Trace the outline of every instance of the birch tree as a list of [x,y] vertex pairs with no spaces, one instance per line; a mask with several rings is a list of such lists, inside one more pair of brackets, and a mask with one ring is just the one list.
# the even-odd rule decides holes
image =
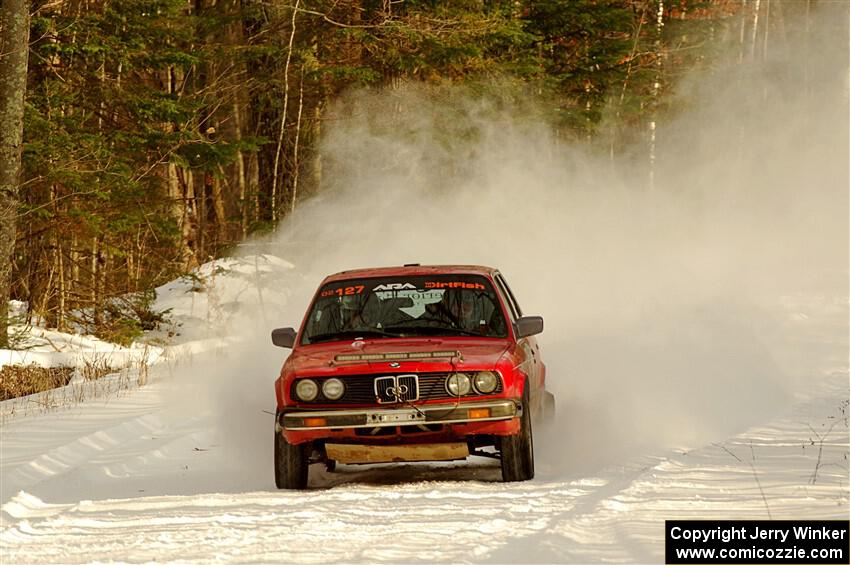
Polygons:
[[655,190],[657,127],[659,97],[663,68],[663,49],[662,34],[664,23],[664,4],[663,0],[658,0],[655,20],[656,28],[655,54],[656,60],[656,73],[652,88],[652,114],[649,126],[650,133],[649,148],[649,190]]
[[13,255],[15,245],[18,195],[18,181],[20,173],[25,92],[26,88],[29,30],[29,2],[22,0],[2,0],[0,7],[0,348],[8,346],[8,307],[10,292]]

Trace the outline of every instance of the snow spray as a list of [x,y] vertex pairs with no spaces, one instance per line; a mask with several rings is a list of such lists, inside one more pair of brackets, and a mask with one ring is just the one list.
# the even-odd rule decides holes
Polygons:
[[[419,263],[475,263],[501,268],[526,314],[543,315],[547,328],[539,338],[558,412],[555,433],[538,433],[538,452],[550,474],[581,472],[655,447],[694,446],[721,439],[786,406],[790,394],[828,369],[847,370],[847,326],[827,329],[832,342],[816,345],[805,337],[819,330],[816,313],[828,307],[847,310],[848,244],[848,141],[847,50],[832,27],[847,25],[831,17],[827,5],[805,39],[796,22],[786,22],[790,39],[771,50],[769,60],[741,62],[733,55],[680,81],[659,126],[650,186],[646,143],[613,154],[597,144],[568,140],[547,122],[545,102],[531,104],[508,86],[497,96],[480,96],[460,88],[411,86],[351,92],[329,109],[320,148],[321,190],[304,200],[265,243],[267,249],[297,266],[287,302],[267,321],[252,315],[228,330],[250,338],[250,347],[237,346],[215,364],[224,384],[212,390],[226,440],[270,474],[272,419],[261,410],[274,411],[273,382],[286,353],[272,346],[267,335],[273,327],[298,326],[312,294],[324,275],[349,268]],[[806,58],[794,37],[808,42]]]

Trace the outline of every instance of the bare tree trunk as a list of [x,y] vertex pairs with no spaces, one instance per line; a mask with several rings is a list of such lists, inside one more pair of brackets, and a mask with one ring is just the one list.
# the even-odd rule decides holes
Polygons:
[[[323,177],[323,164],[320,150],[316,151],[313,159],[312,180],[314,190],[319,190],[322,185]],[[314,109],[313,136],[312,134],[313,139],[318,139],[321,134],[321,104],[317,104]]]
[[[137,254],[136,250],[138,247],[138,237],[134,242],[134,247],[126,252],[127,287],[127,292],[135,292],[137,289],[137,284],[138,280],[135,276],[136,268],[136,260]],[[140,261],[142,256],[138,256]]]
[[196,252],[199,263],[203,263],[207,257],[207,227],[208,215],[207,200],[209,191],[208,189],[212,183],[212,178],[208,171],[194,176],[195,184],[195,200],[197,204],[196,217],[197,215],[197,233]]
[[183,214],[181,221],[181,236],[185,247],[189,252],[188,262],[184,267],[188,269],[198,266],[197,257],[198,251],[196,247],[197,241],[197,200],[195,196],[195,184],[193,172],[189,169],[181,169],[177,171],[183,175],[180,177],[181,191],[184,203],[182,208]]
[[649,190],[655,190],[656,158],[657,128],[657,113],[658,101],[662,72],[663,68],[662,37],[664,5],[663,0],[658,0],[656,16],[656,39],[655,43],[656,67],[656,75],[653,84],[652,94],[653,106],[651,121],[649,125],[650,133],[649,164]]
[[80,273],[79,264],[80,258],[78,249],[79,241],[75,230],[71,235],[70,252],[71,274],[71,279],[70,284],[71,288],[76,289],[80,288]]
[[739,48],[739,53],[738,62],[743,64],[744,57],[745,43],[746,21],[746,8],[747,0],[741,0],[741,12],[740,25]]
[[[53,269],[57,276],[58,282],[55,323],[55,327],[60,331],[64,329],[65,325],[66,299],[66,293],[67,287],[66,283],[64,259],[63,254],[62,236],[58,228],[53,230]],[[53,211],[56,217],[60,217],[59,200],[59,193],[57,185],[55,183],[51,185],[51,200],[53,204]]]
[[[765,13],[763,30],[764,28],[761,59],[763,63],[767,60],[768,50],[768,41],[770,25],[770,0],[765,0]],[[762,100],[767,101],[769,93],[767,83],[764,83]]]
[[[811,26],[810,24],[811,0],[806,0],[805,21],[805,32],[804,55],[804,83],[805,106],[808,112],[810,93],[810,66],[809,68],[810,40]],[[808,127],[804,128],[807,132]],[[807,121],[805,125],[809,125]]]
[[248,163],[248,189],[251,200],[251,218],[252,224],[256,225],[259,220],[259,210],[260,206],[259,201],[260,182],[259,161],[258,153],[253,151],[249,154]]
[[219,166],[219,171],[221,178],[211,177],[211,187],[210,196],[212,200],[213,210],[216,221],[216,241],[220,241],[225,238],[228,231],[228,220],[225,207],[224,196],[224,192],[222,188],[222,178],[225,178],[224,172]]
[[242,239],[246,239],[248,231],[248,208],[247,193],[246,170],[245,157],[243,151],[237,151],[237,172],[238,194],[240,214],[240,221],[241,235]]
[[107,283],[111,272],[112,255],[108,241],[108,237],[104,235],[101,247],[101,251],[99,259],[100,263],[99,271],[100,277],[99,285],[101,301],[105,302],[109,296],[110,292],[110,288]]
[[[249,189],[248,172],[250,154],[241,149],[236,153],[236,163],[230,166],[231,178],[235,177],[236,189],[238,201],[238,211],[240,218],[241,239],[247,238],[249,223]],[[232,129],[233,141],[241,141],[250,130],[249,125],[249,104],[245,88],[235,83],[233,93],[231,125]],[[241,71],[235,80],[247,80],[248,69],[242,62],[239,66]],[[233,40],[233,45],[239,45],[245,41],[241,36]]]
[[299,103],[297,116],[295,137],[294,142],[293,171],[292,197],[290,213],[294,213],[296,205],[299,175],[299,146],[304,98],[304,71],[302,66],[300,77],[299,90]]
[[38,312],[44,323],[50,324],[50,300],[52,299],[54,280],[54,276],[56,272],[54,263],[47,255],[47,250],[44,246],[41,250],[43,257],[43,262],[47,271],[47,279],[39,294],[40,298],[40,306],[34,310]]
[[756,47],[756,43],[758,32],[758,21],[760,9],[760,0],[754,0],[753,16],[753,20],[751,38],[751,44],[750,57],[751,61],[755,60]]
[[273,168],[273,173],[271,197],[272,215],[272,221],[276,226],[278,215],[278,181],[280,162],[284,137],[289,94],[289,71],[296,30],[296,18],[300,0],[296,0],[295,6],[292,10],[291,29],[286,60],[284,70],[284,102],[282,112]]
[[56,328],[61,331],[65,329],[66,301],[67,287],[65,273],[65,265],[63,253],[63,248],[60,234],[56,231],[55,236],[56,242],[55,246],[56,268],[58,275],[58,309],[56,317]]
[[29,23],[29,2],[25,0],[3,0],[0,12],[0,348],[8,347],[8,306],[11,289],[11,275],[16,236],[16,226],[18,202],[18,181],[20,174],[24,108],[28,59]]
[[99,283],[99,268],[100,264],[99,257],[100,253],[99,246],[100,235],[98,235],[92,240],[91,263],[91,297],[93,317],[93,322],[95,326],[100,326],[102,321],[101,312],[101,300],[98,283]]
[[[632,72],[633,64],[636,55],[645,14],[649,4],[644,2],[638,20],[637,26],[635,30],[633,42],[630,52],[625,75],[615,113],[615,122],[620,123],[621,113]],[[609,146],[609,159],[613,164],[615,156],[615,146],[617,135],[612,133]],[[615,124],[614,128],[618,127]]]
[[768,42],[770,22],[770,0],[766,0],[766,11],[764,21],[764,30],[763,45],[762,60],[766,60],[768,52]]
[[[183,179],[192,174],[188,169],[180,168],[175,164],[169,162],[165,165],[168,190],[172,214],[180,229],[180,239],[178,251],[181,269],[187,269],[194,266],[195,259],[191,244],[191,233],[190,208],[193,204],[191,182],[181,182],[181,172]],[[170,67],[163,76],[164,88],[171,96],[181,98],[181,88],[185,80],[185,75],[178,67]],[[179,124],[166,124],[165,128],[174,132],[179,126]]]
[[186,269],[192,264],[193,260],[192,253],[189,242],[188,201],[184,196],[184,192],[179,179],[177,166],[173,163],[168,163],[164,165],[168,190],[169,200],[171,203],[171,211],[174,219],[178,224],[181,233],[179,247],[179,253],[181,269]]

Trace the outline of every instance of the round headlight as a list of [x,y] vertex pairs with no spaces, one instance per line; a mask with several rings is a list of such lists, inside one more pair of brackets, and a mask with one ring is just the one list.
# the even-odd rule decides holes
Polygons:
[[325,381],[322,386],[323,395],[330,400],[338,400],[344,393],[345,387],[342,381],[336,378],[332,378]]
[[295,389],[296,394],[300,400],[307,401],[311,401],[315,399],[318,393],[318,386],[312,379],[300,379],[297,383]]
[[449,394],[453,396],[463,396],[469,393],[471,388],[471,383],[469,377],[463,373],[454,373],[447,378],[446,383],[446,389]]
[[496,390],[498,383],[498,377],[493,372],[487,371],[483,371],[475,374],[473,381],[473,385],[476,391],[481,394],[489,394]]

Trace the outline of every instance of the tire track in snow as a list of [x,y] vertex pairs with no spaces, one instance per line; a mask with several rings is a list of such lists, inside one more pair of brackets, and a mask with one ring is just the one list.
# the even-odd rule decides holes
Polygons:
[[461,560],[479,559],[515,537],[532,534],[546,528],[553,513],[570,511],[573,499],[587,494],[580,488],[564,489],[561,484],[501,486],[483,483],[426,482],[387,487],[357,484],[304,493],[246,493],[238,496],[212,495],[201,497],[162,497],[86,502],[70,505],[47,505],[30,495],[18,495],[3,507],[18,523],[4,530],[0,538],[5,553],[14,560],[34,561],[57,556],[70,562],[91,559],[93,547],[83,541],[97,539],[97,554],[120,560],[136,560],[164,554],[170,559],[204,560],[215,554],[220,558],[299,562],[340,561]]
[[[211,558],[236,561],[298,562],[517,561],[522,562],[659,561],[664,518],[765,517],[765,501],[752,475],[755,468],[774,517],[846,517],[848,502],[846,466],[849,439],[846,423],[839,421],[824,443],[820,476],[814,485],[809,481],[816,458],[809,428],[822,429],[836,421],[838,403],[847,390],[847,374],[835,374],[816,396],[785,416],[721,443],[689,451],[669,451],[638,457],[584,476],[563,477],[564,469],[547,467],[544,456],[538,478],[528,483],[502,484],[496,464],[407,465],[383,467],[341,466],[336,473],[315,471],[310,492],[262,491],[241,475],[243,468],[267,465],[260,484],[271,488],[271,461],[228,461],[225,451],[196,452],[191,446],[211,441],[203,414],[170,422],[160,412],[144,411],[130,397],[111,403],[109,425],[103,430],[98,419],[80,420],[102,406],[10,424],[3,437],[14,437],[14,453],[3,465],[3,481],[45,454],[62,455],[67,466],[55,474],[34,475],[27,491],[7,497],[0,513],[0,552],[8,562],[57,562],[178,560],[204,563]],[[44,430],[75,428],[49,444],[45,453],[38,454],[39,444],[27,446],[26,437],[44,437]],[[159,496],[136,495],[139,474],[167,493]],[[80,481],[61,494],[55,490],[76,473],[90,482]]]

